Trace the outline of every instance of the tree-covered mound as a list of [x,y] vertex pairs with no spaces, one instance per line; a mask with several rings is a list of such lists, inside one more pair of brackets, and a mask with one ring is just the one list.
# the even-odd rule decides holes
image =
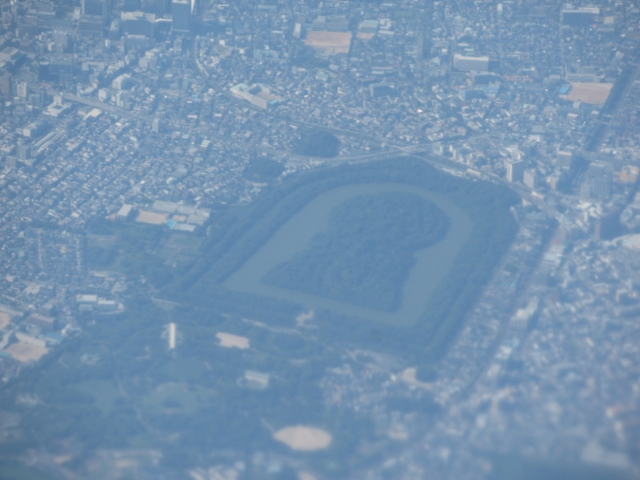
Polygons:
[[244,177],[251,181],[260,182],[268,182],[275,179],[283,173],[284,167],[278,162],[271,159],[261,158],[257,158],[251,160],[245,168],[243,172]]
[[328,231],[316,235],[307,251],[289,261],[277,266],[267,273],[264,281],[279,286],[375,309],[391,311],[399,307],[402,299],[402,286],[410,270],[416,263],[414,252],[438,242],[444,237],[449,227],[449,217],[434,204],[417,195],[395,192],[388,192],[374,195],[361,195],[334,208],[330,214]]
[[339,153],[340,141],[337,137],[330,133],[322,130],[314,129],[303,133],[302,137],[298,144],[294,147],[294,153],[302,155],[326,158],[330,158],[334,157]]
[[226,225],[212,230],[191,270],[162,292],[165,298],[206,311],[215,311],[290,327],[299,313],[309,308],[305,305],[272,297],[225,288],[224,283],[273,237],[280,228],[314,199],[325,192],[348,185],[389,184],[407,185],[442,196],[465,213],[471,221],[468,239],[429,298],[423,314],[411,326],[377,323],[368,318],[343,315],[332,310],[316,311],[314,323],[319,327],[318,337],[339,344],[357,345],[400,354],[412,364],[432,364],[440,359],[463,324],[468,311],[472,308],[516,234],[517,224],[509,208],[520,200],[512,190],[489,182],[465,179],[440,172],[423,161],[400,158],[385,161],[318,169],[289,179],[267,193]]

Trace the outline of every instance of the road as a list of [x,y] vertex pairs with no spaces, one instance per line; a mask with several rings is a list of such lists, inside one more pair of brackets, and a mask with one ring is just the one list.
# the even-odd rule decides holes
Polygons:
[[64,99],[71,102],[78,103],[97,108],[131,120],[142,121],[147,123],[151,123],[155,117],[134,113],[119,107],[114,106],[106,103],[81,97],[67,93],[64,94]]

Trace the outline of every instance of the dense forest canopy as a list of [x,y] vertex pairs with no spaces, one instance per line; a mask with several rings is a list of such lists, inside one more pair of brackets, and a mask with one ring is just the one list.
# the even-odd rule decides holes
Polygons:
[[245,168],[243,172],[244,177],[251,181],[260,182],[267,182],[276,178],[282,174],[284,170],[283,165],[274,160],[266,158],[256,158],[251,160]]
[[293,259],[272,269],[266,276],[265,281],[283,287],[376,309],[391,311],[397,308],[401,301],[402,286],[410,269],[416,262],[413,253],[417,250],[436,243],[444,237],[449,227],[449,217],[432,203],[417,195],[394,192],[373,195],[361,195],[334,208],[330,215],[329,230],[316,236],[307,251]]
[[309,156],[328,158],[334,157],[339,153],[340,141],[337,137],[330,133],[322,130],[314,129],[307,132],[304,132],[300,141],[294,148],[294,153]]

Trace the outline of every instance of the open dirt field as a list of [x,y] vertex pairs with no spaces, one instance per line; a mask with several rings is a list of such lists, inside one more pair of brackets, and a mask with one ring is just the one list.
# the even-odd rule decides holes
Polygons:
[[138,222],[156,225],[160,225],[164,223],[168,217],[168,214],[162,213],[158,213],[147,211],[140,211],[136,220]]
[[357,32],[357,38],[367,41],[372,39],[375,35],[374,33]]
[[215,335],[219,340],[219,345],[223,347],[231,348],[248,349],[250,346],[250,342],[248,338],[227,333],[220,332]]
[[11,317],[8,313],[0,312],[0,329],[3,329],[10,323]]
[[328,55],[335,54],[348,54],[352,36],[351,32],[337,32],[315,31],[309,31],[304,41],[305,45],[310,46]]
[[13,358],[21,362],[37,361],[44,355],[48,352],[48,349],[38,346],[27,344],[28,343],[19,342],[9,346],[6,350]]
[[297,425],[297,426],[286,427],[276,432],[273,436],[275,439],[285,444],[294,450],[307,451],[313,451],[327,448],[331,444],[332,438],[330,434],[323,430],[306,426]]
[[573,101],[580,101],[587,104],[598,105],[604,104],[608,97],[613,86],[613,83],[571,83],[572,87],[571,91],[566,95],[561,95],[560,97],[566,100]]

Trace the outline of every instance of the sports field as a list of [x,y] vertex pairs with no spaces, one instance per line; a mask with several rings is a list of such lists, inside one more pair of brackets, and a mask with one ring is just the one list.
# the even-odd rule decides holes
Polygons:
[[316,31],[307,32],[307,35],[304,41],[305,45],[309,46],[317,50],[326,55],[341,54],[346,54],[349,52],[352,36],[351,32],[338,32]]
[[47,348],[20,342],[8,346],[6,350],[13,358],[21,362],[37,361],[44,355],[49,352]]
[[160,225],[164,223],[168,218],[168,214],[163,213],[159,213],[141,210],[138,215],[136,219],[137,222],[145,223],[155,225]]
[[572,88],[568,94],[559,96],[562,98],[569,101],[580,101],[587,104],[596,105],[603,105],[606,101],[613,87],[613,83],[571,83]]

